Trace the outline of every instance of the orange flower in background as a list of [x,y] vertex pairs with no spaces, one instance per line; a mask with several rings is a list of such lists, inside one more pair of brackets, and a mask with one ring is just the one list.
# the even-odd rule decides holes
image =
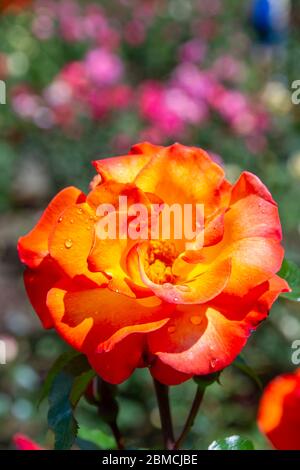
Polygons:
[[258,414],[258,425],[261,431],[265,434],[276,449],[281,450],[300,450],[300,368],[293,373],[285,374],[277,377],[269,383],[264,392],[260,402]]
[[16,13],[25,8],[26,8],[32,4],[32,0],[1,0],[0,3],[0,12],[11,12]]
[[[30,299],[45,328],[54,328],[71,346],[87,355],[89,362],[101,377],[111,383],[119,383],[127,379],[136,367],[149,367],[153,376],[165,384],[177,384],[195,375],[208,374],[222,369],[230,364],[245,345],[250,334],[267,315],[271,306],[280,293],[290,290],[287,283],[276,275],[282,264],[281,229],[277,206],[268,190],[255,175],[245,172],[233,186],[225,179],[224,172],[203,150],[175,144],[170,147],[160,147],[145,143],[134,146],[129,155],[93,162],[98,174],[93,181],[88,195],[73,187],[66,188],[54,198],[33,230],[18,241],[19,257],[27,266],[25,273],[25,285]],[[204,204],[203,246],[186,249],[186,244],[171,234],[169,239],[100,239],[96,235],[99,218],[97,208],[102,204],[111,204],[118,212],[120,196],[126,196],[131,205],[140,203],[149,209],[155,204]]]

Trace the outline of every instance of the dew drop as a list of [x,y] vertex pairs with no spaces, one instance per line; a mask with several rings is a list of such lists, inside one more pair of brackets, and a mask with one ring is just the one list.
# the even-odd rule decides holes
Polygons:
[[168,329],[169,334],[170,333],[174,333],[176,329],[175,326],[169,326]]
[[74,222],[74,220],[72,219],[70,219],[70,224],[73,224]]
[[185,285],[179,285],[175,287],[180,291],[185,292],[190,292],[191,290],[191,288],[189,286]]
[[67,249],[70,249],[72,247],[73,243],[71,239],[66,239],[64,244]]
[[59,217],[58,222],[59,223],[61,223],[63,219],[63,217]]
[[191,323],[194,325],[200,325],[202,322],[202,320],[200,316],[192,316],[190,319]]
[[175,297],[173,298],[174,302],[178,302],[179,298],[177,297]]
[[172,289],[173,287],[174,286],[170,283],[164,283],[163,285],[162,283],[162,288],[166,290]]
[[216,359],[211,359],[210,364],[211,368],[214,369],[216,367],[218,360]]
[[80,208],[77,210],[78,214],[82,214],[83,212],[82,208]]

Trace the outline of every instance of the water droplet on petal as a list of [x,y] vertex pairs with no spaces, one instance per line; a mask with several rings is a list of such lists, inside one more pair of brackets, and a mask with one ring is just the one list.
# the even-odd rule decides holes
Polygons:
[[173,287],[174,286],[170,283],[164,283],[163,285],[162,283],[162,288],[166,290],[172,289]]
[[73,224],[74,222],[74,220],[72,219],[70,219],[70,224]]
[[217,366],[218,360],[214,358],[212,360],[211,358],[210,365],[213,370],[216,366]]
[[174,333],[176,329],[175,326],[169,326],[168,329],[169,334],[170,333]]
[[61,223],[63,219],[63,217],[59,217],[58,222],[59,223]]
[[82,214],[83,212],[82,208],[80,208],[77,210],[78,214]]
[[191,290],[191,288],[189,286],[185,285],[177,285],[176,287],[179,291],[186,292],[190,292]]
[[202,318],[199,316],[192,316],[190,319],[191,323],[194,325],[200,325],[202,322]]
[[179,298],[177,297],[175,297],[173,298],[174,302],[178,302]]
[[70,249],[72,247],[73,243],[71,239],[66,239],[64,245],[65,243],[65,247],[68,249]]

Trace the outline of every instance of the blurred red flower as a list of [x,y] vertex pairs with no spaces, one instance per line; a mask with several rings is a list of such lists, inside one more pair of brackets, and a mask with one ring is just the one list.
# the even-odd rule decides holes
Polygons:
[[260,402],[258,414],[258,425],[261,431],[265,434],[276,449],[281,450],[300,450],[300,368],[293,373],[285,374],[277,377],[268,384],[264,392]]
[[17,12],[31,5],[32,4],[32,0],[2,0],[0,3],[0,12]]
[[20,433],[18,433],[13,436],[13,442],[17,450],[45,450],[25,435]]

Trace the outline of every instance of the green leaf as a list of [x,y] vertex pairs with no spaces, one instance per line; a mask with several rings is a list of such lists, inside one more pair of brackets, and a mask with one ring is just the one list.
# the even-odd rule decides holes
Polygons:
[[53,430],[55,437],[55,450],[70,449],[76,438],[78,431],[78,424],[74,416],[74,409],[85,389],[84,384],[87,386],[88,382],[95,372],[90,370],[90,366],[85,356],[81,355],[76,355],[72,360],[66,363],[64,367],[55,377],[50,387],[49,396],[49,404],[48,421],[49,427]]
[[86,427],[82,426],[81,426],[78,433],[78,438],[82,441],[88,442],[97,446],[104,450],[109,449],[114,449],[116,448],[115,439],[101,430],[97,429],[92,429],[92,430]]
[[102,450],[100,447],[93,443],[89,441],[77,437],[75,443],[80,449],[81,450]]
[[241,355],[239,355],[232,364],[232,365],[238,369],[246,375],[251,379],[253,380],[260,390],[264,389],[263,388],[262,383],[256,372],[255,372],[253,368],[248,365],[245,360]]
[[80,354],[80,353],[74,350],[71,350],[66,352],[59,356],[50,369],[44,382],[40,393],[38,398],[38,402],[37,406],[39,407],[43,400],[47,397],[49,393],[54,380],[57,375],[65,366],[67,364]]
[[75,378],[73,386],[71,391],[70,400],[72,404],[72,406],[76,406],[81,397],[84,393],[87,387],[96,374],[94,370],[90,369],[79,376]]
[[208,448],[208,450],[254,450],[254,446],[252,442],[239,436],[231,436],[226,438],[217,440],[212,442]]
[[69,396],[72,388],[73,382],[72,376],[64,372],[60,372],[55,378],[49,393],[49,400],[50,406],[48,414],[48,422],[49,426],[53,431],[55,435],[55,450],[65,450],[70,449],[74,442],[78,431],[78,424],[73,414],[73,408],[69,399]]
[[294,262],[284,259],[280,270],[278,275],[286,280],[293,292],[285,293],[281,294],[281,298],[285,298],[290,300],[300,302],[300,269]]

